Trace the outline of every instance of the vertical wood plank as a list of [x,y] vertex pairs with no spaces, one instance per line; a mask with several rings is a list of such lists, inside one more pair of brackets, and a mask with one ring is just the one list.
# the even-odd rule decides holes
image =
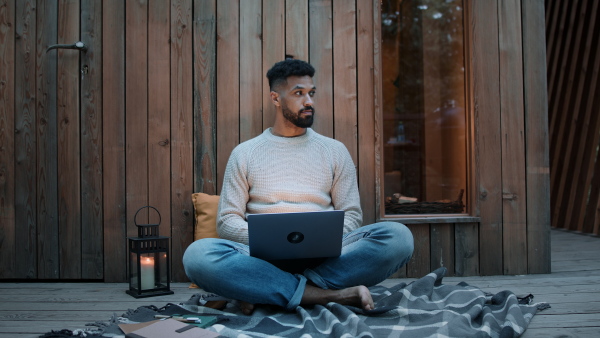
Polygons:
[[376,87],[373,82],[374,53],[373,48],[374,44],[373,27],[373,4],[369,1],[357,1],[357,78],[357,104],[358,110],[357,115],[358,151],[358,180],[364,224],[371,224],[375,222],[378,214],[375,204],[376,197],[375,186],[375,154],[374,150],[375,130],[374,92]]
[[57,51],[46,52],[46,49],[57,41],[58,9],[56,2],[45,2],[38,5],[37,10],[37,93],[36,97],[37,105],[36,109],[38,118],[37,129],[37,157],[38,161],[37,170],[37,267],[38,279],[54,279],[59,278],[58,205],[57,200],[57,174],[57,85]]
[[[149,205],[154,206],[160,212],[161,222],[159,229],[159,233],[164,236],[171,236],[171,177],[171,122],[170,58],[170,6],[168,2],[150,2],[148,9],[148,63],[150,71],[148,71],[148,178],[148,197]],[[156,212],[149,212],[150,223],[158,224],[158,218]]]
[[430,224],[410,224],[406,226],[412,231],[414,239],[414,249],[413,256],[407,264],[407,277],[412,278],[419,278],[424,276],[431,272],[430,264],[431,260],[430,255],[431,251],[430,230]]
[[334,132],[335,138],[345,144],[353,159],[355,164],[358,163],[358,144],[357,89],[357,76],[356,23],[356,5],[354,1],[337,0],[333,0],[333,32],[334,54],[333,63],[335,84],[334,97]]
[[194,56],[194,133],[194,191],[212,194],[217,194],[216,149],[216,78],[216,0],[195,0],[194,5],[194,30],[193,34]]
[[82,70],[81,83],[81,166],[82,170],[81,197],[81,211],[82,275],[83,279],[103,279],[103,208],[102,179],[103,175],[102,166],[103,161],[102,142],[102,7],[101,0],[81,2],[81,38],[88,46],[88,51],[81,54],[81,66]]
[[35,1],[18,1],[16,5],[16,35],[17,39],[15,45],[15,123],[14,127],[15,133],[15,221],[16,225],[15,232],[15,265],[14,278],[35,278],[37,274],[36,267],[36,201],[37,196],[36,187],[36,126],[35,93],[36,78],[35,74],[36,38],[36,24]]
[[[134,221],[135,214],[140,208],[148,205],[148,95],[148,2],[141,0],[126,1],[125,10],[126,15],[125,28],[125,91],[126,173],[127,236],[138,236]],[[141,212],[135,221],[139,224],[148,224],[147,213]]]
[[479,259],[479,254],[481,246],[478,239],[480,236],[478,223],[456,223],[454,236],[455,240],[455,276],[474,276],[479,275],[480,270]]
[[[316,71],[315,75],[313,79],[316,87],[315,104],[315,121],[313,127],[314,130],[323,135],[334,138],[334,108],[333,103],[334,99],[333,84],[333,48],[332,15],[332,4],[331,0],[311,0],[309,3],[310,23],[308,29],[310,44],[309,58],[302,60],[309,61]],[[299,40],[302,35],[298,35],[293,38]],[[289,34],[287,39],[290,39]]]
[[284,60],[285,54],[285,0],[264,0],[262,12],[263,27],[262,34],[262,56],[263,60],[262,67],[263,91],[263,130],[273,125],[275,120],[276,110],[270,99],[270,90],[266,73],[276,62]]
[[217,1],[217,118],[217,187],[220,192],[225,168],[230,154],[233,149],[239,142],[239,60],[239,2],[234,0]]
[[263,121],[262,120],[262,101],[263,97],[262,88],[263,83],[262,76],[262,43],[261,39],[262,27],[261,4],[261,0],[248,0],[240,2],[240,95],[239,99],[241,103],[239,108],[240,120],[240,142],[248,140],[258,135],[262,132]]
[[524,86],[525,117],[526,133],[527,138],[526,145],[527,233],[527,247],[528,273],[550,273],[550,183],[549,179],[548,110],[546,72],[545,56],[544,2],[539,0],[522,2],[523,28],[523,56],[525,85]]
[[[81,161],[80,134],[80,110],[79,88],[80,84],[79,51],[75,50],[57,50],[58,56],[58,89],[57,96],[58,112],[58,158],[59,214],[60,270],[60,278],[75,279],[81,278],[82,259],[81,222],[81,176],[80,165]],[[79,40],[80,16],[80,5],[78,0],[68,0],[59,2],[58,15],[58,43],[69,44]]]
[[477,183],[481,222],[480,234],[480,270],[482,275],[497,275],[502,274],[502,181],[501,164],[500,109],[500,87],[498,51],[498,10],[496,2],[473,1],[470,19],[470,35],[472,39],[471,58],[475,125],[476,161],[475,166],[478,172]]
[[527,217],[527,195],[524,183],[526,178],[525,159],[523,77],[523,51],[521,17],[521,8],[518,0],[499,2],[500,80],[501,125],[502,139],[502,172],[503,208],[503,232],[504,274],[527,274]]
[[191,197],[193,186],[193,145],[192,124],[193,108],[192,85],[193,80],[192,39],[192,0],[176,0],[171,3],[171,124],[172,150],[171,159],[172,193],[171,197],[172,231],[172,280],[177,281],[183,281],[187,280],[182,262],[183,253],[193,240],[193,208]]
[[16,278],[15,265],[16,246],[15,241],[16,230],[15,215],[15,183],[16,179],[15,164],[15,75],[15,2],[11,0],[0,0],[0,244],[0,278]]
[[286,0],[286,7],[285,11],[286,15],[285,26],[285,32],[286,36],[285,40],[286,48],[285,52],[287,55],[291,55],[296,59],[307,61],[309,60],[309,47],[308,32],[309,28],[308,13],[308,5],[306,0]]
[[126,244],[126,226],[127,222],[125,186],[125,95],[125,3],[120,0],[105,0],[102,4],[102,42],[103,50],[102,85],[103,91],[102,95],[103,147],[103,214],[104,232],[104,282],[126,282],[127,262],[128,258]]
[[431,224],[430,228],[431,234],[430,244],[431,250],[430,259],[431,257],[430,268],[431,271],[444,266],[447,270],[446,276],[452,276],[455,272],[455,229],[454,224],[449,223],[447,224]]

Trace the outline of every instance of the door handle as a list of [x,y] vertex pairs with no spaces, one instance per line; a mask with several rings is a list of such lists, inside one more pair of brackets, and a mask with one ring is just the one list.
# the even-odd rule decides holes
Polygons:
[[78,50],[83,52],[87,52],[88,48],[83,42],[79,41],[78,41],[73,44],[57,44],[49,46],[46,51],[47,52],[53,49],[73,49]]

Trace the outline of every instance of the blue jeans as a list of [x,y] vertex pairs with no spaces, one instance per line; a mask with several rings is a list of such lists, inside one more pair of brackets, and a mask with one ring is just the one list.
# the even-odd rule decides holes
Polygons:
[[381,222],[359,228],[344,235],[341,256],[318,260],[297,260],[293,263],[289,262],[271,262],[250,256],[248,245],[222,239],[207,238],[193,242],[187,249],[183,257],[183,263],[186,273],[190,280],[206,291],[218,294],[225,297],[255,304],[269,304],[282,306],[288,310],[294,310],[300,304],[305,288],[307,279],[322,289],[340,289],[360,285],[370,286],[378,284],[395,272],[411,258],[414,248],[413,237],[409,229],[402,224],[394,222]]

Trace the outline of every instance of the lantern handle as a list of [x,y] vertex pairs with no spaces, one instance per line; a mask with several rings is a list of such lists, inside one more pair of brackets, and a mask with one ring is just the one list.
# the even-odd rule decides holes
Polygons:
[[[155,207],[151,206],[146,206],[142,207],[135,213],[134,218],[134,224],[138,227],[142,225],[138,225],[136,219],[138,214],[141,210],[146,208],[150,208],[154,209],[157,213],[159,217],[159,221],[157,225],[158,226],[159,226],[162,220],[160,213]],[[149,225],[151,224],[147,224],[145,225]]]

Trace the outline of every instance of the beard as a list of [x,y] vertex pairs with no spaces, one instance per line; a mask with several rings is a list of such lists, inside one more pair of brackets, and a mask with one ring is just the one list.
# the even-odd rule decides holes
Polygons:
[[[282,112],[284,117],[294,125],[300,128],[307,128],[311,127],[314,121],[315,110],[314,107],[306,107],[301,109],[295,113],[290,109],[286,107],[282,107]],[[312,111],[312,114],[304,116],[301,114],[306,111]]]

